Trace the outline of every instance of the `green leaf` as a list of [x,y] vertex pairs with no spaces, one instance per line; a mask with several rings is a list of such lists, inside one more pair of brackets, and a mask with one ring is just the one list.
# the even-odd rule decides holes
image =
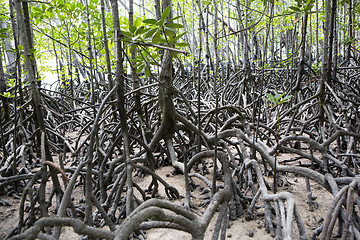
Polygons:
[[49,13],[51,14],[46,16],[49,16],[50,18],[54,18],[55,16],[55,12],[53,11]]
[[273,102],[275,101],[275,97],[271,94],[270,93],[266,93],[267,97],[267,100]]
[[160,26],[162,26],[164,24],[164,20],[162,19],[160,20],[158,20],[155,24],[155,25]]
[[280,100],[285,93],[279,94],[281,93],[277,93],[274,98],[276,101],[277,102]]
[[156,28],[154,28],[152,29],[146,33],[145,38],[148,38],[154,35],[154,33],[159,29]]
[[265,94],[267,95],[266,101],[267,100],[271,102],[277,106],[288,101],[289,101],[292,96],[292,95],[285,96],[284,99],[283,96],[285,95],[285,91],[284,93],[280,94],[282,93],[278,93],[274,95],[273,95],[269,93]]
[[145,66],[145,64],[143,63],[140,65],[139,66],[136,71],[137,75],[138,74],[143,71],[143,70]]
[[121,33],[125,36],[129,38],[133,37],[132,36],[132,33],[128,31],[122,30]]
[[299,7],[295,6],[290,6],[289,8],[294,11],[297,12],[301,12],[301,9]]
[[151,24],[152,25],[156,23],[158,21],[155,19],[146,19],[142,21],[144,22],[143,23],[147,24]]
[[152,38],[152,43],[157,44],[161,42],[162,38],[160,32],[161,31],[157,31]]
[[8,87],[12,87],[15,86],[15,80],[13,79],[9,79],[6,83],[6,84]]
[[32,10],[35,14],[38,14],[42,12],[42,10],[38,7],[33,7]]
[[304,8],[304,12],[307,12],[311,10],[313,6],[311,3],[310,5],[308,5]]
[[183,28],[183,25],[182,24],[174,23],[167,23],[166,25],[167,27],[176,28]]
[[[60,3],[56,6],[58,9],[62,9],[65,8],[65,4],[61,3]],[[53,8],[51,7],[53,6],[49,7],[49,8]]]
[[154,61],[150,61],[149,64],[152,65],[156,66],[160,66],[160,64]]
[[183,16],[177,16],[175,17],[170,19],[166,22],[174,21],[182,17]]
[[36,49],[32,48],[30,50],[29,48],[29,53],[32,54],[36,52]]
[[138,62],[132,67],[136,68],[140,67],[143,63],[142,61],[144,60],[142,58],[141,62]]
[[314,3],[314,0],[307,0],[306,5],[306,6],[311,5]]
[[130,53],[131,53],[136,50],[137,46],[137,44],[132,44],[132,46],[130,48]]
[[4,38],[2,39],[8,38],[8,36],[4,34],[0,34],[0,38]]
[[139,35],[144,33],[148,31],[149,31],[149,29],[144,27],[143,25],[141,28],[140,26],[140,28],[136,30],[135,35]]
[[137,27],[135,26],[130,26],[129,30],[132,34],[133,33],[136,31]]
[[176,41],[186,34],[186,32],[183,33],[177,36],[173,39],[174,43]]
[[174,38],[176,36],[176,32],[175,29],[166,27],[165,30],[165,34],[170,37]]
[[76,8],[76,6],[73,2],[71,5],[71,11],[74,12]]
[[169,14],[171,10],[171,6],[169,6],[163,11],[162,16],[162,20],[165,20],[166,18]]
[[288,102],[292,97],[292,95],[287,95],[289,96],[286,96],[278,103],[281,104],[285,102]]
[[141,26],[142,20],[141,18],[136,18],[133,24],[133,26],[136,26],[134,27],[139,28]]
[[0,93],[0,95],[7,98],[11,98],[15,97],[15,95],[9,92],[6,92],[3,94]]
[[148,77],[150,77],[151,73],[149,68],[148,67],[147,65],[145,68],[145,75]]
[[181,42],[179,43],[174,44],[179,47],[187,47],[191,45],[188,43]]
[[80,11],[82,9],[83,5],[79,2],[78,3],[77,1],[76,6]]

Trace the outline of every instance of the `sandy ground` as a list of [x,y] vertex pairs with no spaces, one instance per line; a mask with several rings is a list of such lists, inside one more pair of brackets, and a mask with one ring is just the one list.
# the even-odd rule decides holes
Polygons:
[[[306,228],[309,239],[315,228],[321,225],[322,219],[326,214],[332,200],[332,196],[317,184],[311,181],[311,184],[313,196],[317,197],[316,201],[319,207],[312,212],[308,211],[306,186],[304,178],[292,175],[285,176],[289,184],[278,189],[278,191],[287,191],[293,194],[299,211]],[[244,217],[229,222],[229,227],[227,230],[226,239],[246,240],[247,239],[259,239],[263,240],[274,239],[265,230],[263,217],[257,215],[256,220],[246,221]],[[13,206],[0,206],[0,239],[2,239],[5,233],[17,225],[18,217],[18,210],[20,200],[9,196],[2,196],[1,198],[8,201]],[[150,240],[169,239],[167,240],[191,239],[190,235],[180,231],[168,229],[152,229],[145,231],[146,238]],[[181,196],[185,196],[184,175],[174,175],[170,174],[173,168],[169,166],[158,169],[156,172],[162,177],[171,185],[177,188]],[[74,233],[71,228],[64,228],[60,239],[67,240],[80,239],[81,236]],[[217,213],[213,218],[206,232],[205,239],[211,239],[215,223],[217,218]],[[133,177],[140,187],[146,188],[151,176],[145,176],[145,178]],[[193,203],[200,202],[204,195],[200,195],[199,187],[192,193],[195,198],[191,198]],[[159,188],[159,198],[166,198],[165,192],[163,187],[160,183]],[[181,204],[186,201],[184,198],[176,200],[172,200],[174,203]],[[294,221],[294,239],[298,239],[298,235]],[[263,212],[263,208],[259,208],[257,212]],[[197,183],[204,186],[202,182],[198,181]],[[259,200],[258,205],[263,205]],[[283,156],[284,159],[290,156]],[[267,179],[270,183],[272,179]],[[204,210],[200,208],[198,211]]]
[[[293,194],[299,211],[306,228],[309,239],[312,235],[314,230],[321,225],[323,216],[324,218],[333,198],[331,194],[324,190],[321,186],[314,182],[310,181],[313,196],[318,198],[314,201],[318,203],[318,208],[312,212],[308,211],[306,184],[304,178],[295,176],[292,174],[286,177],[290,184],[279,188],[278,191],[287,191]],[[234,239],[239,240],[256,239],[263,240],[274,239],[265,230],[263,217],[257,216],[255,220],[247,221],[242,217],[234,221],[229,221],[229,227],[227,230],[226,239]],[[163,239],[191,239],[190,235],[177,230],[161,229],[154,229],[146,231],[148,239],[152,240]],[[183,175],[168,176],[170,177],[164,177],[171,185],[176,187],[183,197],[185,194],[184,179]],[[217,217],[217,213],[213,218],[206,232],[205,239],[207,240],[212,238],[213,230]],[[165,167],[158,170],[157,172],[160,176],[164,176],[171,171],[171,167]],[[197,198],[201,198],[198,187],[192,194]],[[295,221],[294,224],[294,239],[298,239],[298,235]],[[138,184],[141,186],[147,182],[146,177]],[[159,193],[165,196],[163,188],[160,189]],[[263,208],[259,208],[257,212],[263,212]],[[271,183],[272,179],[267,178],[268,182]],[[254,233],[252,237],[250,237],[250,232]],[[185,202],[183,198],[180,202]],[[191,200],[196,202],[196,198]],[[202,182],[195,182],[200,184]]]

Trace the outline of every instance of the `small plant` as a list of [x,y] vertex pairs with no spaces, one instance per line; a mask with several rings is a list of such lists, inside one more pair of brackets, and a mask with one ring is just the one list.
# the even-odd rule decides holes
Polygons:
[[[279,142],[280,134],[280,121],[279,106],[284,103],[289,101],[291,99],[292,95],[283,96],[286,94],[284,93],[278,93],[274,95],[267,93],[267,95],[266,99],[274,105],[275,105],[276,110],[277,114],[277,125],[278,129],[276,137],[276,141],[277,143]],[[277,191],[277,183],[276,185],[277,179],[277,173],[276,169],[277,163],[277,151],[276,149],[275,156],[274,175],[274,181],[273,185],[274,193],[278,192]]]
[[284,97],[285,93],[279,94],[281,93],[278,93],[274,95],[273,95],[269,93],[267,93],[267,97],[266,100],[267,100],[274,104],[276,107],[284,103],[289,101],[292,96],[293,95],[288,95]]

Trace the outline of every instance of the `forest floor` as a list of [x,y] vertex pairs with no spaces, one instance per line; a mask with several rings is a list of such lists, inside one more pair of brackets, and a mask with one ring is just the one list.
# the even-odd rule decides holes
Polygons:
[[[325,216],[333,198],[330,193],[316,183],[310,180],[312,195],[317,203],[317,208],[310,212],[307,202],[307,194],[305,178],[297,176],[293,174],[289,174],[282,177],[286,180],[286,184],[278,188],[278,192],[285,191],[292,193],[296,202],[296,204],[306,228],[308,239],[312,236],[314,229],[320,226]],[[264,210],[263,206],[257,206],[255,219],[248,221],[245,218],[245,214],[240,218],[233,221],[229,221],[229,227],[226,234],[226,239],[244,240],[249,239],[259,239],[263,240],[274,239],[270,234],[265,231],[264,222]],[[20,199],[16,194],[12,196],[1,196],[2,200],[7,201],[12,206],[0,206],[0,240],[10,230],[14,228],[18,223]],[[180,174],[171,174],[173,170],[173,166],[165,166],[156,170],[157,174],[171,185],[177,189],[182,197],[181,199],[170,200],[174,203],[181,205],[185,202],[185,186],[184,175]],[[191,235],[181,231],[169,229],[153,229],[145,231],[146,239],[153,240],[165,239],[170,240],[187,239],[191,239]],[[197,179],[194,179],[195,184],[199,185],[191,194],[191,203],[198,207],[194,211],[200,215],[206,207],[199,206],[202,202],[210,197],[211,191],[205,194],[204,193],[205,184]],[[69,240],[80,239],[81,236],[77,235],[70,227],[64,227],[61,234],[60,239],[65,240]],[[149,174],[144,177],[134,176],[134,180],[142,189],[146,189],[152,177]],[[215,214],[210,223],[205,235],[205,239],[211,239],[217,218],[217,214]],[[82,187],[77,187],[73,193],[75,203],[80,203],[84,200],[83,197]],[[279,163],[292,159],[294,156],[290,154],[281,154],[278,158]],[[167,199],[163,185],[159,184],[158,198]],[[295,221],[293,223],[294,235],[294,239],[299,239],[298,235]],[[265,177],[266,181],[272,186],[272,177]],[[47,186],[47,191],[49,194],[51,187],[51,182]],[[299,162],[290,161],[286,164],[295,164]],[[49,214],[54,215],[54,204],[52,205],[53,212]],[[209,173],[206,178],[211,179],[211,175]],[[140,193],[137,197],[141,199]],[[139,193],[135,189],[135,194]],[[262,201],[257,202],[262,204]]]
[[[293,194],[297,208],[305,225],[308,238],[311,238],[314,230],[320,226],[330,206],[333,199],[332,195],[321,186],[310,179],[311,190],[317,206],[311,213],[307,201],[307,192],[305,178],[290,173],[286,176],[282,176],[286,183],[282,186],[278,187],[278,192],[285,191]],[[244,240],[251,239],[267,240],[274,239],[270,234],[266,232],[264,225],[264,205],[257,206],[255,219],[249,221],[245,219],[245,214],[240,218],[233,221],[229,221],[229,226],[226,232],[226,239]],[[7,232],[14,228],[18,223],[20,200],[21,197],[16,194],[1,196],[1,199],[8,202],[11,206],[0,206],[0,239],[3,239]],[[185,180],[183,174],[173,174],[174,170],[173,166],[167,166],[156,169],[156,173],[170,185],[174,187],[179,191],[181,198],[169,201],[184,206],[185,200]],[[185,232],[171,229],[166,229],[159,228],[144,231],[147,240],[157,240],[164,239],[168,240],[191,239],[191,235]],[[192,179],[197,186],[191,194],[191,203],[197,208],[193,210],[200,216],[207,206],[201,207],[200,204],[210,198],[211,190],[206,190],[207,186],[201,181],[196,178]],[[80,239],[81,237],[73,231],[71,227],[64,227],[60,236],[60,240],[69,240]],[[84,196],[82,184],[74,189],[72,195],[75,204],[80,204],[84,202]],[[143,177],[136,176],[134,171],[134,180],[143,190],[147,188],[152,179],[150,175],[146,175]],[[280,164],[298,164],[299,160],[295,162],[291,160],[297,155],[283,153],[278,156],[278,160]],[[206,231],[205,240],[212,239],[213,232],[218,213],[216,213],[212,219]],[[158,192],[156,197],[162,199],[167,199],[163,185],[159,184]],[[52,185],[50,177],[46,186],[47,194],[50,194]],[[299,234],[297,233],[296,222],[293,222],[294,235],[294,239],[299,239]],[[52,203],[49,214],[55,217],[55,202]],[[210,181],[212,176],[212,165],[208,164],[210,174],[205,175]],[[264,177],[271,187],[273,184],[273,177]],[[77,134],[76,132],[66,133],[70,138],[75,139]],[[59,164],[58,155],[54,155],[53,159],[56,164]],[[140,194],[136,189],[134,192],[137,198],[142,199]],[[69,167],[72,162],[68,162],[65,166]],[[34,174],[39,168],[32,169]],[[260,198],[256,203],[263,203]],[[24,206],[29,202],[28,198]],[[152,196],[147,192],[148,197]],[[208,163],[212,162],[209,159]]]

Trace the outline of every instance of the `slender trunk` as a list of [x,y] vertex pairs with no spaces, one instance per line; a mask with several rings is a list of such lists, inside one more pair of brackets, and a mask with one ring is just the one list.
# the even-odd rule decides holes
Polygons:
[[[202,9],[201,0],[198,1],[199,15],[199,44],[198,67],[197,71],[198,75],[197,88],[198,86],[197,93],[197,100],[198,120],[197,118],[198,124],[198,152],[202,151],[201,150],[201,124],[201,81],[202,73],[201,75],[202,51],[202,46],[203,42],[202,39],[203,23]],[[195,68],[195,64],[193,67]]]
[[[13,5],[12,0],[9,0],[9,6],[11,23],[14,37],[14,45],[16,54],[15,58],[14,71],[14,76],[16,80],[15,83],[15,91],[19,91],[19,103],[22,104],[24,103],[24,98],[22,93],[21,76],[22,74],[20,62],[19,45],[20,37],[19,30],[15,19]],[[15,99],[15,106],[16,104],[16,97]]]
[[[114,82],[112,76],[110,53],[108,43],[105,18],[105,5],[104,0],[100,0],[101,9],[101,25],[103,34],[103,38],[106,62],[107,75],[109,86],[109,90],[111,90],[114,86]],[[101,198],[99,202],[104,203],[107,197],[106,188],[103,184],[104,178],[104,172],[102,167],[99,171],[99,187],[101,194]],[[114,105],[112,105],[113,115],[114,120],[116,120],[117,119],[116,108]],[[115,100],[114,97],[111,97],[111,100]],[[115,135],[114,138],[116,137]]]
[[154,8],[155,6],[156,19],[159,19],[157,20],[161,19],[161,9],[160,0],[154,0],[155,4]]
[[[238,34],[240,35],[242,52],[243,59],[244,75],[244,80],[240,86],[239,93],[239,103],[238,101],[239,106],[246,105],[246,101],[245,103],[246,98],[242,98],[245,90],[245,86],[247,85],[248,81],[251,77],[251,73],[249,57],[248,44],[248,35],[247,31],[245,31]],[[245,14],[244,25],[240,17],[240,25],[241,27],[246,29],[248,25],[248,4],[249,6],[248,0],[246,0]],[[240,4],[239,0],[236,1],[236,7],[239,16],[243,15],[241,13]],[[244,102],[241,101],[244,100]]]
[[325,90],[324,83],[328,81],[328,74],[330,71],[331,67],[331,63],[329,58],[330,54],[330,32],[332,31],[330,27],[331,25],[331,0],[326,0],[325,3],[325,13],[324,32],[323,53],[322,68],[321,75],[321,79],[319,91],[320,97],[320,101],[323,102],[324,98]]
[[[130,156],[127,156],[126,175],[127,173],[127,183],[126,181],[128,192],[127,190],[126,213],[128,215],[132,212],[135,207],[133,204],[133,181],[132,177],[133,167],[131,163]],[[142,114],[140,98],[140,91],[136,91],[134,94],[135,102],[135,108],[137,112],[139,122],[142,123]],[[131,72],[132,70],[133,88],[134,90],[139,88],[140,86],[138,76],[136,72],[136,68],[134,68],[134,64],[131,62],[129,63],[132,65]],[[129,0],[129,26],[133,26],[134,20],[133,4],[134,4],[133,0]],[[129,144],[129,138],[130,137],[126,136],[126,141],[124,136],[124,144],[130,145]],[[135,59],[136,57],[136,52],[134,51],[132,52],[131,53],[131,59]],[[127,148],[130,149],[130,146]],[[144,135],[144,139],[146,138]],[[126,122],[123,123],[126,124]],[[127,128],[126,131],[128,131]],[[127,132],[126,135],[128,135]]]
[[[95,89],[94,79],[95,80],[94,74],[93,57],[92,44],[91,39],[92,41],[91,30],[90,15],[89,11],[88,0],[86,0],[86,10],[87,20],[86,18],[87,23],[88,37],[88,43],[89,61],[90,72],[89,76],[91,85],[91,102],[93,106],[96,102]],[[95,115],[95,112],[94,113]]]
[[206,14],[204,30],[205,30],[205,48],[206,56],[205,54],[206,62],[206,81],[208,84],[209,80],[210,64],[211,58],[210,60],[210,55],[209,38],[209,7],[207,4],[206,9]]
[[[318,91],[319,99],[319,127],[321,130],[321,139],[323,140],[325,136],[323,130],[324,118],[325,110],[324,112],[326,92],[325,91],[325,83],[331,81],[331,69],[332,49],[332,45],[331,47],[332,41],[333,29],[331,28],[332,24],[332,9],[331,4],[335,2],[336,4],[336,0],[325,0],[325,13],[324,32],[323,55],[322,67],[321,76],[320,86]],[[326,158],[324,161],[324,172],[328,171],[328,161]]]
[[[9,107],[8,98],[1,95],[0,96],[0,98],[3,104],[3,105],[0,116],[4,116],[4,123],[10,121],[9,111]],[[6,92],[6,82],[5,75],[3,70],[3,66],[1,52],[0,55],[0,94],[3,94]],[[1,122],[1,117],[0,120]]]
[[[2,39],[2,40],[4,44],[5,53],[7,57],[8,61],[7,71],[6,71],[5,75],[7,74],[11,76],[12,76],[15,74],[16,56],[13,50],[12,52],[12,49],[14,49],[11,42],[10,42],[8,34],[5,32],[1,34],[3,34],[7,37]],[[8,27],[6,23],[4,22],[0,22],[0,28],[6,28]],[[11,24],[13,21],[13,16],[9,18],[11,18]],[[14,41],[18,39],[14,38]],[[11,11],[10,14],[12,15]],[[16,34],[13,35],[16,36]],[[15,27],[14,25],[13,27]],[[15,26],[15,23],[14,24]]]
[[[172,73],[173,75],[172,68],[173,66],[172,61],[173,57],[170,51],[166,50],[162,58],[161,70],[159,78],[159,99],[161,108],[162,116],[162,122],[161,124],[164,131],[164,135],[163,133],[164,138],[172,138],[175,130],[174,108],[172,100],[172,90],[171,92],[172,84]],[[164,10],[171,5],[171,0],[163,0],[162,5],[162,10]],[[172,12],[171,10],[166,19],[172,18]]]
[[[66,23],[65,26],[66,26],[67,34],[67,45],[69,53],[68,53],[69,55],[67,59],[68,61],[68,74],[70,78],[71,79],[66,79],[70,84],[70,96],[73,97],[74,97],[74,88],[73,83],[72,66],[73,63],[72,58],[72,53],[71,42],[70,35],[69,24]],[[71,25],[71,17],[69,20]]]
[[316,63],[318,63],[320,59],[319,58],[319,24],[318,7],[318,1],[316,1],[316,28],[316,35],[315,33],[316,39]]
[[311,13],[308,18],[309,22],[309,35],[308,46],[307,46],[309,50],[309,54],[308,61],[309,66],[312,66],[313,60],[313,47],[312,49],[313,43],[313,39],[312,37],[313,35],[312,28],[313,30],[312,23],[313,18]]
[[121,35],[120,25],[119,18],[119,14],[117,0],[111,0],[112,11],[113,19],[113,25],[115,41],[116,70],[115,75],[115,81],[118,86],[117,95],[117,106],[120,118],[122,134],[124,146],[125,164],[126,164],[127,184],[126,212],[127,216],[134,209],[133,194],[133,189],[132,182],[133,184],[132,175],[132,168],[129,149],[129,136],[127,123],[126,118],[125,100],[124,93],[124,84],[123,65],[123,61]]
[[34,117],[35,122],[39,127],[41,131],[45,129],[45,125],[40,107],[41,105],[40,99],[40,95],[36,81],[35,71],[33,66],[34,62],[31,58],[30,48],[32,44],[28,43],[31,41],[26,33],[24,17],[22,10],[21,5],[19,0],[15,0],[14,3],[15,10],[20,36],[20,40],[24,50],[25,64],[28,74],[28,78],[30,86],[31,92],[31,98],[34,109]]
[[[33,35],[31,29],[30,19],[29,12],[29,7],[28,2],[22,1],[22,6],[24,18],[25,31],[28,39],[29,45],[29,49],[34,49],[33,39]],[[32,64],[31,64],[33,68],[35,76],[37,80],[37,84],[40,88],[41,83],[38,79],[35,61],[35,57],[34,53],[30,51],[30,60]]]
[[[26,33],[24,17],[22,10],[20,0],[15,0],[14,3],[15,10],[17,21],[19,28],[21,43],[23,46],[25,60],[25,64],[27,71],[31,92],[31,100],[34,110],[34,120],[40,129],[40,134],[44,132],[44,143],[42,147],[39,146],[39,148],[46,152],[42,153],[44,157],[47,161],[52,161],[52,157],[49,148],[49,146],[46,134],[45,122],[43,116],[40,106],[41,106],[41,102],[39,90],[36,82],[35,69],[37,68],[31,65],[36,64],[35,59],[31,59],[30,48],[33,45],[29,42],[31,41]],[[61,193],[61,189],[57,174],[53,168],[50,168],[50,172],[52,179],[54,188],[56,192],[59,201]]]
[[305,70],[304,68],[305,64],[305,57],[306,35],[307,21],[308,17],[308,13],[306,12],[303,17],[302,29],[301,36],[300,56],[300,61],[298,66],[296,83],[293,89],[292,90],[294,95],[296,91],[300,91],[301,89],[301,79],[304,74]]
[[[85,213],[85,221],[87,225],[91,226],[93,225],[92,216],[92,203],[91,199],[92,189],[92,182],[93,184],[92,177],[92,169],[93,165],[92,161],[93,151],[93,146],[89,146],[89,160],[87,166],[85,180],[85,193],[86,201],[85,199],[86,204]],[[93,106],[93,110],[94,118],[95,120],[96,110],[94,104],[95,106],[95,96],[93,68],[93,59],[92,52],[90,18],[88,0],[86,0],[86,13],[87,17],[88,37],[88,48],[89,54],[90,72],[89,76],[91,85],[91,103]]]
[[334,41],[335,31],[336,9],[337,0],[332,0],[331,13],[331,18],[329,30],[330,30],[329,37],[329,53],[328,51],[329,57],[328,56],[329,65],[328,63],[329,68],[327,74],[327,80],[330,81],[331,81],[333,77],[332,74],[332,68],[334,67],[333,62],[333,53]]
[[106,29],[105,14],[105,5],[104,0],[102,0],[100,1],[101,5],[101,24],[103,35],[104,41],[103,39],[104,45],[104,46],[106,62],[107,75],[109,84],[109,90],[113,88],[114,84],[114,82],[112,77],[111,64],[110,53],[108,43],[107,33]]
[[349,61],[351,56],[352,41],[354,36],[353,35],[353,17],[352,4],[352,0],[349,0],[349,32],[348,30],[349,36],[349,40],[351,41],[348,41],[346,51],[346,61]]
[[[142,116],[141,99],[141,91],[137,91],[134,93],[135,109],[136,109],[139,120],[141,121]],[[131,62],[129,63],[133,66],[131,68],[132,72],[133,88],[135,90],[139,88],[140,87],[140,83],[139,78],[136,72],[135,64]],[[134,19],[133,4],[133,0],[130,0],[129,3],[129,26],[133,26]],[[136,57],[136,52],[135,50],[131,52],[131,59],[135,59]]]
[[218,72],[219,66],[218,45],[218,9],[216,0],[213,1],[214,9],[214,39],[215,63],[214,80],[213,85],[213,89],[215,97],[215,132],[214,151],[215,149],[214,158],[214,168],[213,173],[212,190],[212,194],[213,196],[216,192],[216,188],[217,170],[217,153],[218,147],[218,94],[217,90]]

